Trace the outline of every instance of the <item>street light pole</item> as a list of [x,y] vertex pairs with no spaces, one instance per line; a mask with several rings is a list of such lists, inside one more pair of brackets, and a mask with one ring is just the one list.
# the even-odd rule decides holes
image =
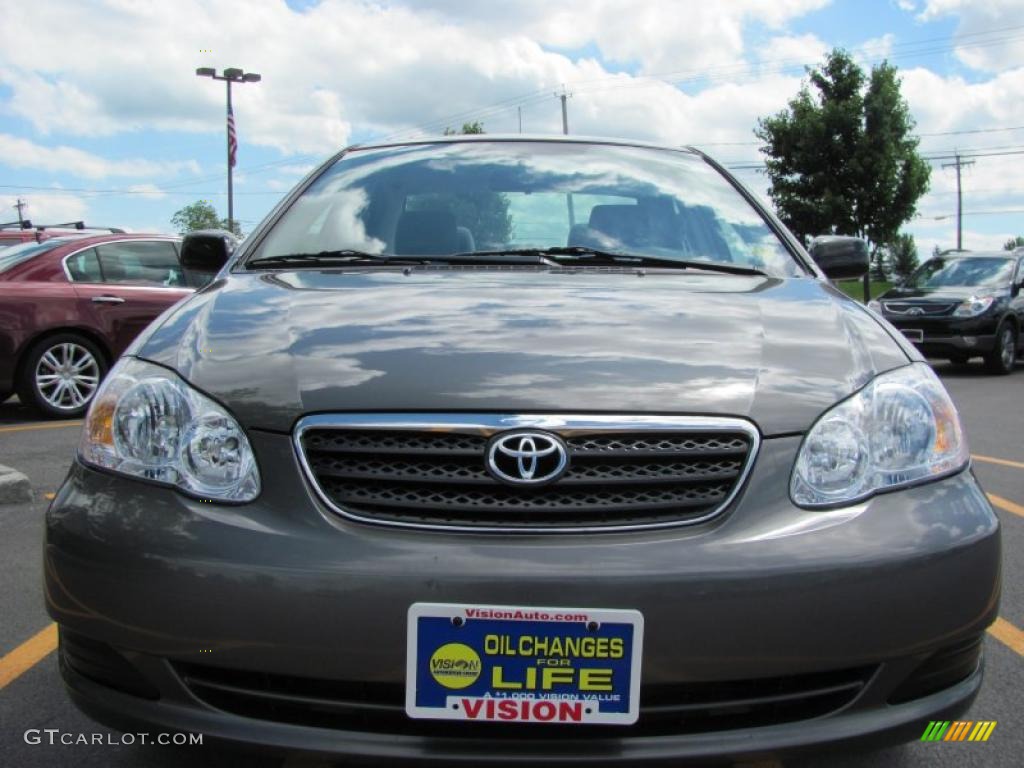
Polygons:
[[[226,79],[226,91],[227,111],[226,115],[227,135],[226,147],[227,155],[227,210],[228,230],[234,234],[233,221],[233,170],[235,158],[232,149],[232,135],[235,131],[231,94],[232,79]],[[237,133],[234,139],[237,143]]]
[[234,232],[233,202],[233,170],[237,146],[237,136],[235,128],[232,104],[232,94],[231,89],[232,83],[253,83],[261,81],[261,75],[254,73],[246,73],[240,68],[224,68],[222,75],[217,75],[214,68],[196,68],[196,75],[226,82],[227,124],[227,204],[228,210],[227,221],[229,230]]

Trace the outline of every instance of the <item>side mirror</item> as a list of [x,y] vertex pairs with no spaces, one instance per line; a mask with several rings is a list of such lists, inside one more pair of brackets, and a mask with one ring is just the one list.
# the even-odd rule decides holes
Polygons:
[[185,270],[211,276],[216,275],[227,262],[239,242],[231,233],[225,230],[199,230],[185,235],[181,247],[180,261]]
[[868,245],[864,240],[855,237],[829,235],[816,237],[810,245],[810,255],[826,275],[831,279],[860,278],[868,271],[869,263]]

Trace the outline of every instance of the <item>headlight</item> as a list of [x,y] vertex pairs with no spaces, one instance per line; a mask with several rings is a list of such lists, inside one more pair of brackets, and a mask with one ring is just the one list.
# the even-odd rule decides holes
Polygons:
[[954,316],[959,317],[973,317],[981,315],[989,309],[995,301],[995,297],[988,296],[982,297],[972,297],[958,305],[954,311]]
[[234,502],[252,501],[260,493],[260,479],[254,456],[245,433],[231,415],[218,404],[195,390],[168,369],[133,358],[122,358],[109,373],[91,404],[85,423],[79,451],[80,458],[86,463],[127,475],[172,486],[198,498]]
[[916,363],[879,375],[860,391],[826,412],[806,435],[798,456],[791,480],[791,497],[796,504],[807,507],[833,506],[855,502],[873,494],[958,471],[966,465],[970,456],[955,407],[935,374],[927,364]]
[[870,300],[867,304],[868,308],[878,313],[882,313],[882,307],[880,302],[876,300]]

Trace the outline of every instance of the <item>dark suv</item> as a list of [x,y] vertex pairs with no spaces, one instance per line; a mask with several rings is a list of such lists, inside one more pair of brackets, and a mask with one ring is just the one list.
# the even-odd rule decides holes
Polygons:
[[932,369],[894,328],[825,279],[864,273],[867,244],[853,238],[819,238],[810,253],[725,170],[699,152],[614,141],[486,136],[357,147],[334,156],[298,185],[233,254],[221,233],[187,235],[181,259],[187,269],[220,270],[216,279],[151,325],[115,365],[90,407],[76,460],[46,516],[45,587],[48,610],[60,627],[60,667],[74,702],[94,717],[132,731],[201,731],[231,740],[372,759],[377,764],[626,765],[758,757],[837,742],[880,743],[920,738],[930,720],[955,720],[981,687],[983,634],[999,610],[1000,524],[974,476],[956,408]]
[[895,326],[928,357],[946,358],[957,364],[966,364],[971,357],[982,356],[989,370],[1000,375],[1012,372],[1016,359],[1024,349],[1024,248],[1011,252],[949,252],[932,258],[919,267],[908,280],[883,294],[869,305]]

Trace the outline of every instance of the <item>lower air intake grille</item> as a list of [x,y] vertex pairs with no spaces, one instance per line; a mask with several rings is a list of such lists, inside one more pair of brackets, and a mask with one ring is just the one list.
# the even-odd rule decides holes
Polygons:
[[722,731],[780,724],[824,716],[850,704],[869,681],[875,667],[848,669],[761,679],[642,685],[639,721],[628,728],[594,725],[543,725],[507,723],[478,723],[413,720],[405,714],[403,684],[343,682],[175,663],[174,667],[192,693],[213,707],[249,718],[340,730],[449,738],[507,737],[511,728],[518,738],[543,739],[637,737]]
[[[449,415],[314,416],[304,419],[296,433],[296,444],[308,476],[323,500],[335,511],[356,519],[393,525],[511,531],[574,531],[583,528],[614,529],[678,525],[706,520],[723,509],[738,490],[753,461],[758,442],[758,432],[745,420],[699,418]],[[512,450],[560,444],[567,466],[550,481],[533,482],[528,473],[542,474],[558,463],[549,454],[517,466],[515,454],[502,457],[513,478],[500,479],[491,462],[495,442],[510,435]],[[533,442],[520,444],[518,440],[533,434]]]

